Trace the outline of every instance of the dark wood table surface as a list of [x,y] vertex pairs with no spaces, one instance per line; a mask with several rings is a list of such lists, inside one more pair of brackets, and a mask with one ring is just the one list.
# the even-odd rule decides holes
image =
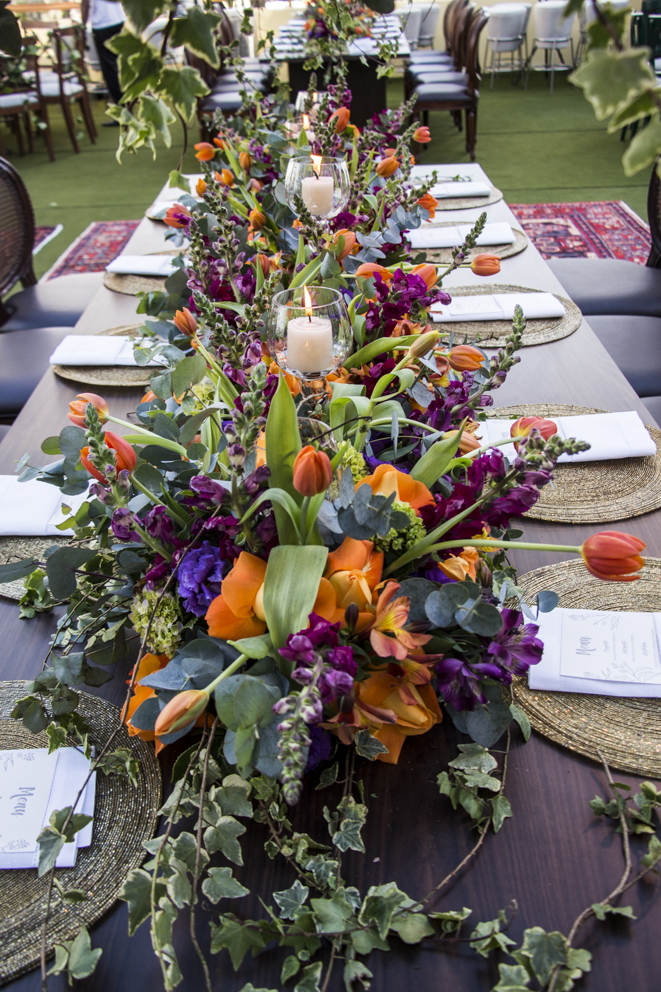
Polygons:
[[[469,923],[491,919],[515,901],[518,909],[508,934],[518,942],[525,927],[537,926],[566,933],[581,909],[605,897],[619,879],[623,864],[619,839],[611,827],[595,817],[587,803],[596,795],[607,796],[602,768],[533,734],[527,745],[515,731],[505,787],[515,813],[497,836],[489,835],[474,865],[443,892],[434,909],[473,908]],[[447,720],[428,735],[406,740],[398,767],[363,762],[360,767],[370,812],[364,832],[367,855],[349,854],[345,861],[347,881],[362,888],[392,880],[413,897],[421,898],[462,859],[475,841],[467,820],[439,794],[435,779],[464,739]],[[561,341],[522,350],[522,362],[494,397],[497,404],[544,402],[572,403],[615,410],[644,408],[585,322],[576,333]],[[658,881],[653,877],[632,888],[623,901],[632,905],[638,921],[621,919],[587,925],[580,943],[594,953],[592,970],[577,987],[588,992],[651,992],[659,987],[661,904],[657,898]],[[366,962],[374,975],[372,990],[404,989],[411,980],[423,992],[447,988],[469,992],[488,992],[498,980],[497,959],[481,959],[465,942],[424,949],[406,947],[394,939],[391,953],[374,952]],[[161,988],[160,969],[152,952],[147,923],[129,941],[126,906],[119,902],[92,931],[92,943],[105,949],[94,976],[75,985],[86,992],[111,992]],[[82,387],[56,378],[49,370],[0,447],[0,472],[11,473],[16,460],[29,451],[35,465],[49,460],[40,454],[41,440],[65,427],[68,402]],[[14,603],[0,599],[0,678],[33,678],[40,669],[55,619],[52,615],[21,622]],[[258,897],[291,885],[293,876],[263,854],[263,828],[253,824],[242,839],[246,865],[234,873],[253,892],[249,900],[229,906],[241,914],[260,916]],[[612,527],[641,536],[650,555],[661,556],[661,512],[603,526],[575,526],[525,522],[525,539],[578,544],[594,531]],[[247,959],[235,977],[226,951],[210,959],[214,989],[235,992],[249,981],[258,989],[278,989],[283,950]],[[77,328],[87,334],[131,321],[136,301],[101,289]],[[295,825],[325,841],[322,807],[340,798],[331,789],[318,792],[308,785],[294,814]],[[499,281],[518,282],[524,265],[531,276],[526,285],[555,289],[554,281],[533,246],[517,257],[517,278],[511,278],[506,259]],[[187,924],[176,929],[176,945],[184,977],[182,992],[197,992],[203,988],[201,969],[188,939]],[[155,251],[162,243],[162,227],[144,220],[127,251]],[[141,390],[104,389],[113,413],[124,417],[140,398]],[[530,551],[514,556],[520,573],[570,555],[545,555]],[[40,980],[36,971],[11,983],[12,992],[39,992]],[[97,692],[118,705],[123,698],[124,681],[119,677]],[[48,979],[53,992],[64,992],[66,982],[61,977]],[[164,783],[168,780],[173,754],[164,751]],[[200,940],[208,948],[205,914],[201,913]],[[340,966],[329,988],[343,989]],[[642,845],[634,841],[634,857],[644,854]],[[502,205],[496,204],[493,219],[502,219]],[[634,778],[618,773],[617,779],[634,784]]]

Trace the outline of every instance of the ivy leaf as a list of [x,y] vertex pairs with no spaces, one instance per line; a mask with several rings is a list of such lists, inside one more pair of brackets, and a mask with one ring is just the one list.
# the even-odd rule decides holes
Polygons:
[[499,968],[500,980],[496,986],[494,986],[493,992],[528,992],[530,977],[525,968],[519,965],[512,966],[500,963]]
[[512,716],[519,726],[525,741],[528,742],[531,735],[531,725],[527,714],[518,706],[512,703],[510,706],[510,711]]
[[215,954],[224,948],[228,949],[235,972],[240,967],[247,952],[252,949],[253,955],[264,948],[269,938],[262,935],[258,929],[243,923],[231,916],[223,916],[220,925],[211,922],[211,953]]
[[520,949],[514,955],[520,964],[529,963],[535,975],[543,986],[548,984],[553,969],[559,965],[565,965],[567,961],[567,938],[558,931],[547,933],[540,927],[534,927],[524,931],[524,940]]
[[625,175],[630,176],[654,162],[661,150],[661,123],[657,113],[646,128],[639,130],[629,145],[622,158]]
[[188,7],[187,16],[175,18],[172,25],[171,39],[173,47],[184,46],[215,68],[219,67],[220,63],[213,32],[221,19],[219,15],[212,12],[206,13],[197,7]]
[[326,769],[321,773],[319,782],[315,789],[317,791],[325,788],[333,784],[337,781],[339,770],[339,765],[337,761],[331,767]]
[[331,899],[318,898],[310,900],[315,919],[315,927],[318,933],[329,934],[338,933],[346,929],[347,921],[351,919],[354,913],[353,907],[349,904],[341,891],[336,891]]
[[234,899],[248,895],[250,890],[246,888],[233,877],[232,869],[228,867],[216,867],[208,869],[208,877],[202,882],[202,890],[212,903],[217,904],[222,898]]
[[386,938],[396,909],[406,901],[407,897],[405,893],[399,890],[394,881],[383,885],[370,887],[362,905],[359,916],[359,921],[365,924],[374,923],[382,939]]
[[226,858],[239,866],[243,865],[241,848],[237,838],[246,832],[246,827],[231,816],[222,816],[216,825],[208,827],[204,834],[205,849],[211,854],[220,850]]
[[388,753],[388,748],[383,745],[376,737],[366,730],[361,730],[356,734],[355,741],[356,750],[357,754],[372,761],[376,760],[379,754]]
[[169,126],[177,119],[170,109],[161,99],[146,95],[143,95],[140,99],[140,106],[139,115],[140,119],[148,123],[153,127],[154,131],[160,134],[166,147],[171,147],[171,137]]
[[37,838],[39,851],[38,870],[38,874],[40,878],[52,869],[55,865],[56,860],[65,842],[65,837],[58,831],[49,825],[43,829]]
[[426,937],[434,935],[435,931],[424,913],[408,913],[395,916],[391,921],[390,928],[396,932],[402,941],[408,944],[417,944]]
[[197,98],[205,95],[210,91],[196,70],[187,65],[178,70],[166,68],[161,72],[158,87],[158,94],[169,99],[172,104],[181,111],[186,120],[189,120],[195,108]]
[[232,774],[222,779],[222,786],[216,789],[214,797],[215,801],[219,802],[222,808],[223,814],[228,815],[247,817],[252,817],[253,813],[252,805],[249,800],[251,789],[251,784],[243,779],[238,775]]
[[92,974],[102,953],[102,948],[91,949],[90,935],[84,927],[78,934],[70,947],[68,961],[68,969],[71,976],[76,979],[82,979]]
[[280,979],[283,984],[289,980],[292,977],[297,974],[300,969],[300,963],[298,959],[295,955],[289,955],[284,961],[282,966]]
[[354,988],[354,983],[359,983],[361,988],[365,990],[369,989],[373,975],[371,971],[360,961],[352,960],[346,963],[344,968],[343,975],[346,992],[353,992]]
[[[132,871],[123,886],[118,897],[127,902],[129,910],[128,932],[131,937],[140,925],[151,915],[151,891],[152,879],[150,874],[143,869],[137,869]],[[165,894],[165,886],[159,882],[156,887],[156,895],[157,899]]]
[[165,0],[127,0],[124,4],[124,9],[137,31],[142,32],[158,15],[165,7]]
[[59,748],[64,746],[66,742],[66,731],[53,722],[46,728],[46,733],[49,739],[48,755],[52,753]]
[[646,49],[635,48],[620,52],[601,50],[590,52],[584,62],[571,76],[571,82],[578,87],[583,89],[585,97],[592,105],[597,119],[602,120],[626,106],[643,91],[655,86],[656,80],[648,62],[648,53]]
[[505,819],[513,816],[510,802],[504,795],[500,795],[489,801],[492,808],[492,821],[494,832],[498,832],[502,826]]
[[295,986],[294,992],[319,992],[319,983],[321,976],[322,966],[322,962],[316,962],[303,968],[302,976]]
[[603,921],[607,915],[617,915],[632,919],[637,919],[631,906],[616,907],[601,903],[592,904],[592,909],[597,919]]
[[273,893],[273,897],[280,908],[280,916],[285,919],[294,920],[297,913],[306,901],[309,894],[309,888],[301,883],[298,878],[289,889]]

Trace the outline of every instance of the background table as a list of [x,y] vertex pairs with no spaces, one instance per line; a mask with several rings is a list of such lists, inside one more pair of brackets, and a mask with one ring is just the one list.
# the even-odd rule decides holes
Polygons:
[[[537,926],[566,933],[580,911],[612,890],[622,871],[621,843],[611,827],[594,817],[587,801],[606,792],[601,768],[535,735],[525,745],[515,731],[505,790],[515,813],[497,836],[489,836],[475,864],[442,895],[433,909],[473,908],[470,925],[490,919],[516,899],[519,909],[508,934],[518,942],[525,927]],[[365,891],[369,885],[395,880],[413,897],[422,897],[467,854],[475,839],[463,814],[452,812],[448,799],[439,795],[436,780],[463,740],[447,720],[428,735],[407,739],[398,767],[358,763],[370,811],[363,834],[368,854],[348,854],[345,864],[347,881]],[[648,422],[652,421],[642,405],[585,321],[574,335],[553,343],[526,348],[504,386],[493,394],[496,405],[526,402],[580,403],[615,410],[637,409]],[[576,988],[588,992],[655,992],[661,970],[661,903],[657,897],[658,882],[654,878],[633,888],[622,902],[632,905],[638,921],[618,919],[588,924],[579,943],[594,952],[593,969]],[[482,959],[464,942],[433,951],[404,946],[394,939],[391,953],[374,952],[366,963],[374,975],[373,992],[384,992],[414,985],[421,992],[435,992],[446,987],[466,992],[488,992],[498,980],[497,958]],[[161,989],[160,970],[152,951],[147,924],[128,940],[126,907],[120,902],[92,932],[92,943],[105,949],[95,975],[75,985],[80,992],[108,992]],[[13,472],[15,461],[28,451],[36,465],[50,460],[40,453],[40,440],[65,426],[68,403],[82,387],[57,379],[49,370],[0,447],[0,472]],[[20,622],[15,605],[0,599],[0,679],[32,678],[40,670],[55,619],[52,615]],[[289,870],[265,857],[263,828],[252,824],[242,843],[246,865],[234,873],[252,892],[250,899],[220,905],[245,917],[263,915],[257,897],[291,885]],[[279,973],[284,951],[247,959],[235,977],[226,951],[210,960],[214,989],[237,992],[249,981],[257,988],[280,989]],[[558,293],[562,288],[531,244],[523,253],[503,261],[501,274],[490,279]],[[135,300],[101,288],[76,327],[80,333],[92,333],[135,319]],[[294,814],[295,825],[326,841],[322,807],[340,799],[332,789],[316,792],[309,783]],[[524,522],[526,539],[577,544],[599,527]],[[203,985],[199,963],[189,942],[187,924],[175,929],[175,942],[185,977],[181,992],[200,992]],[[645,539],[650,555],[661,556],[661,511],[613,525]],[[125,250],[133,254],[157,251],[166,245],[163,226],[143,219]],[[104,390],[113,413],[123,417],[134,408],[142,390]],[[530,551],[514,555],[521,572],[571,555],[544,555]],[[440,174],[486,178],[479,165],[439,165]],[[119,705],[125,695],[121,672],[97,693]],[[39,992],[40,976],[36,971],[10,984],[11,992]],[[486,208],[489,221],[517,222],[503,201]],[[484,281],[463,268],[446,281],[448,286]],[[446,212],[443,219],[471,222],[480,212],[476,210]],[[164,783],[177,752],[169,747],[163,754]],[[209,948],[205,913],[199,912],[202,947]],[[336,992],[343,988],[340,965],[329,988]],[[50,978],[50,989],[65,992],[65,980]],[[634,783],[635,779],[617,773],[618,780]],[[643,846],[634,842],[636,857]]]

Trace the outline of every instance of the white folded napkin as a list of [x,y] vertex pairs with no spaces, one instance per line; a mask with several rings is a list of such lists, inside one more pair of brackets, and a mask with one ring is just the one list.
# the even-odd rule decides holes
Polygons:
[[[61,748],[49,755],[47,749],[0,750],[0,795],[4,796],[0,808],[0,869],[21,868],[36,868],[38,864],[38,852],[37,837],[49,822],[51,814],[73,804],[89,771],[90,761],[76,748]],[[92,822],[76,834],[72,842],[64,845],[55,863],[56,867],[72,867],[76,864],[77,849],[91,845],[93,826]],[[75,810],[92,816],[94,812],[95,792],[95,772],[87,784]]]
[[[432,222],[424,222],[421,228],[409,231],[407,235],[414,249],[433,248],[449,248],[461,245],[472,229],[472,225],[454,225],[450,227],[435,226]],[[516,240],[511,225],[505,222],[498,222],[485,225],[482,233],[475,243],[480,246],[511,244]]]
[[35,480],[20,483],[16,475],[0,475],[0,536],[43,536],[66,535],[73,531],[58,531],[55,527],[71,515],[67,511],[65,515],[61,509],[62,504],[70,507],[75,513],[87,498],[87,494],[75,496],[64,496],[58,488],[53,485]]
[[541,663],[530,667],[528,677],[529,689],[629,697],[661,698],[661,662],[659,648],[661,629],[661,613],[648,613],[584,610],[558,608],[550,613],[539,615],[539,638],[545,643]]
[[[590,442],[590,450],[573,455],[561,455],[558,463],[573,463],[625,458],[654,456],[657,450],[656,445],[636,411],[601,414],[565,416],[545,418],[554,421],[562,438],[574,438]],[[492,444],[509,436],[513,419],[494,419],[482,423],[479,430],[482,445]],[[516,455],[514,444],[500,445],[500,449],[508,459],[513,460]]]
[[159,277],[168,277],[176,271],[172,256],[158,255],[135,255],[121,254],[106,266],[106,271],[119,274],[128,274]]
[[481,181],[472,181],[460,182],[453,181],[439,183],[430,190],[431,194],[437,199],[464,197],[485,197],[490,195],[492,188],[489,184]]
[[[66,335],[49,358],[50,365],[99,366],[136,366],[136,362],[133,356],[134,339],[124,335]],[[155,365],[161,364],[155,359],[148,364]]]
[[523,293],[459,296],[455,297],[449,305],[435,304],[431,307],[432,319],[437,322],[447,322],[509,320],[513,319],[515,306],[520,305],[526,318],[531,319],[564,317],[565,311],[564,305],[551,293]]
[[[159,202],[167,203],[171,205],[177,202],[186,191],[178,187],[171,187],[167,186],[161,193]],[[201,172],[196,174],[185,174],[184,178],[188,180],[191,188],[191,195],[196,199],[200,199],[197,195],[195,190],[196,184],[199,179],[204,179],[204,176]]]

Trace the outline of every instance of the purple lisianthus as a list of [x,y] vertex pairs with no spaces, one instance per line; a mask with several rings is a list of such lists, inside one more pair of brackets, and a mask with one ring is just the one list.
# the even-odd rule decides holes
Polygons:
[[182,598],[185,608],[197,616],[204,615],[214,598],[220,594],[225,565],[219,548],[211,545],[208,541],[204,541],[201,546],[190,551],[181,562],[178,572],[178,593]]

